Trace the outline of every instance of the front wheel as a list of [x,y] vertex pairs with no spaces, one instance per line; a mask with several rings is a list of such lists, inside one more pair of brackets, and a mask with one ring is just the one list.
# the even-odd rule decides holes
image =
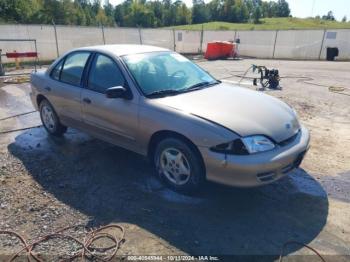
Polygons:
[[164,181],[172,188],[178,191],[185,192],[192,192],[198,189],[205,179],[204,170],[202,162],[198,152],[190,145],[182,140],[174,138],[168,138],[161,141],[156,148],[154,158],[155,167],[160,178]]
[[61,124],[58,117],[51,104],[45,99],[40,104],[40,116],[44,127],[49,134],[55,136],[59,136],[63,135],[66,131],[67,127]]

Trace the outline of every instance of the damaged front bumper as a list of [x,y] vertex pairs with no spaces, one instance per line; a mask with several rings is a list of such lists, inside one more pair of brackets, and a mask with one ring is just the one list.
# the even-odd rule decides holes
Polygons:
[[281,178],[300,165],[309,147],[310,136],[308,130],[303,126],[301,126],[301,130],[294,140],[290,144],[283,146],[279,146],[272,150],[251,155],[229,155],[221,153],[212,152],[208,147],[199,147],[199,148],[204,160],[206,171],[206,177],[208,180],[228,185],[242,187],[252,187],[267,184],[275,181]]

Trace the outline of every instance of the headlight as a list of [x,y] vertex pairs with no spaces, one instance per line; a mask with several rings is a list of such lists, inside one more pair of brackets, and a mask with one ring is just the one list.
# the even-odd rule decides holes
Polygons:
[[258,135],[254,136],[244,137],[243,136],[242,141],[246,148],[249,153],[254,153],[266,151],[273,149],[275,146],[273,142],[271,140],[264,136]]
[[276,146],[275,145],[271,140],[264,136],[258,135],[255,136],[243,137],[227,143],[220,144],[211,148],[210,149],[215,152],[227,154],[242,155],[246,155],[259,152],[267,151],[272,149]]
[[236,140],[226,143],[220,144],[216,146],[209,148],[213,151],[219,153],[230,154],[241,155],[245,155],[249,154],[249,153],[245,147],[241,139],[236,139]]

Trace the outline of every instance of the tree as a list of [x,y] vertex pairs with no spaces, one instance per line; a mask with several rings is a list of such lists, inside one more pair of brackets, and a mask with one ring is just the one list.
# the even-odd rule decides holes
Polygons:
[[260,22],[261,14],[260,7],[256,7],[253,14],[253,20],[254,24],[259,24]]
[[189,24],[191,21],[191,12],[183,2],[178,0],[174,3],[175,9],[175,24],[178,25],[182,25]]
[[144,2],[133,1],[131,4],[130,8],[130,12],[126,13],[124,14],[126,14],[123,19],[124,19],[124,23],[126,26],[133,27],[137,26],[144,27],[153,27],[155,19],[153,11]]
[[326,14],[328,15],[323,15],[322,18],[323,20],[327,20],[334,21],[335,19],[335,18],[332,11],[330,11]]
[[276,15],[278,17],[288,17],[290,14],[289,4],[284,0],[278,0],[276,8],[277,8],[275,16]]
[[206,6],[203,0],[193,0],[192,15],[192,23],[201,23],[208,22],[209,20],[210,14],[209,16],[208,8],[206,8]]
[[[124,0],[119,4],[115,6],[111,5],[109,0],[0,0],[0,22],[50,24],[54,21],[57,24],[79,25],[96,26],[100,24],[111,26],[115,25],[122,26],[160,27],[196,23],[202,23],[210,21],[220,21],[246,23],[250,18],[255,23],[259,23],[261,17],[285,17],[290,15],[290,11],[288,3],[284,0],[273,1],[253,0],[211,0],[207,4],[202,0],[193,0],[193,7],[189,8],[180,0]],[[324,18],[330,20],[334,19],[333,13],[329,12]]]
[[239,23],[247,22],[249,18],[249,11],[247,6],[245,2],[241,0],[236,0],[235,4],[232,8],[232,11],[234,14],[235,19],[231,21],[234,22],[241,22]]
[[342,22],[347,22],[347,16],[345,16],[342,18]]

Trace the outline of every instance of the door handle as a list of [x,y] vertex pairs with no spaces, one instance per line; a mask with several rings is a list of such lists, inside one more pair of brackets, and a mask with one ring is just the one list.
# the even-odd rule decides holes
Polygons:
[[46,91],[51,91],[51,88],[47,86],[44,88]]
[[83,98],[83,102],[87,104],[91,104],[91,100],[88,98]]

